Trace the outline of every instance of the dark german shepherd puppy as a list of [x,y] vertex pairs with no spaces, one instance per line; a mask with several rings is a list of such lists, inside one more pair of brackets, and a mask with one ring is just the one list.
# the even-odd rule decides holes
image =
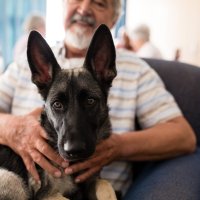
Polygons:
[[[45,102],[44,109],[41,115],[41,124],[48,134],[49,138],[48,143],[65,159],[74,162],[88,158],[94,153],[96,144],[109,136],[111,129],[108,113],[107,98],[109,89],[116,75],[115,58],[115,49],[110,31],[105,25],[101,25],[94,34],[83,65],[84,66],[72,69],[62,69],[59,65],[52,51],[46,42],[38,32],[32,31],[29,36],[27,52],[28,61],[32,74],[32,81],[37,86],[39,91]],[[0,169],[0,200],[25,200],[29,199],[46,200],[55,195],[55,200],[58,192],[64,198],[57,198],[62,199],[68,198],[71,200],[96,200],[95,187],[96,177],[91,178],[84,183],[80,184],[74,183],[73,176],[65,176],[61,178],[54,178],[39,167],[38,168],[41,179],[41,187],[38,188],[31,185],[30,179],[22,160],[10,149],[4,146],[0,146],[0,166],[5,169]],[[4,182],[3,176],[7,177]]]

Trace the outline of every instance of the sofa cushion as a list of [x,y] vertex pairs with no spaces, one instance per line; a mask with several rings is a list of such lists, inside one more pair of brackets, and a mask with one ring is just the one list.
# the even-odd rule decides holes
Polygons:
[[198,145],[200,144],[200,68],[196,66],[180,62],[154,59],[148,59],[144,58],[144,59],[160,76],[164,82],[167,89],[175,98],[183,113],[185,117],[189,122],[193,128],[197,135]]

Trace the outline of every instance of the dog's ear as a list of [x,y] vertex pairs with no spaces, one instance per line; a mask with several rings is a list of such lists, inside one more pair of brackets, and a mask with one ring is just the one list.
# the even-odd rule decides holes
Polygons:
[[32,82],[35,83],[38,88],[41,95],[45,98],[48,89],[52,82],[54,78],[56,73],[60,70],[60,66],[59,66],[51,49],[43,37],[36,31],[31,31],[28,40],[27,53],[27,57],[30,69],[32,73]]
[[110,87],[113,79],[114,79],[117,74],[116,69],[115,61],[116,57],[115,48],[110,30],[109,29],[106,25],[102,24],[98,28],[95,32],[87,52],[85,60],[84,65],[92,74],[104,87]]

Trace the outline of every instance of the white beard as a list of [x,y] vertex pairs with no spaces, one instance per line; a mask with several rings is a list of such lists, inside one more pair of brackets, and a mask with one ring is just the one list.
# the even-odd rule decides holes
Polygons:
[[87,31],[88,31],[87,29],[76,27],[75,26],[73,32],[69,29],[66,30],[65,35],[65,42],[71,46],[73,47],[81,50],[86,49],[88,48],[92,37],[92,35],[89,35]]

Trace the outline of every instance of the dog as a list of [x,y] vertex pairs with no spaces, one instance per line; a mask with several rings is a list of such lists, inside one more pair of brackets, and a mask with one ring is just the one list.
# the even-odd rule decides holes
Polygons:
[[[44,100],[44,107],[41,116],[41,125],[46,131],[48,135],[48,143],[65,159],[72,163],[86,159],[94,153],[97,143],[109,137],[111,130],[111,126],[109,118],[109,109],[107,103],[107,99],[112,82],[117,75],[115,63],[115,49],[111,33],[107,26],[102,24],[96,30],[90,44],[82,67],[70,69],[62,69],[58,63],[51,49],[43,37],[36,31],[31,32],[28,39],[27,53],[27,57],[32,76],[32,81],[37,87],[39,92]],[[37,167],[41,180],[41,184],[39,188],[34,186],[23,162],[21,158],[13,152],[10,148],[0,145],[0,200],[27,200],[31,199],[38,200],[47,200],[54,196],[56,200],[56,195],[64,197],[60,199],[81,200],[97,200],[95,189],[97,176],[92,177],[83,183],[77,185],[74,181],[74,175],[66,175],[61,178],[54,178],[38,166]]]

